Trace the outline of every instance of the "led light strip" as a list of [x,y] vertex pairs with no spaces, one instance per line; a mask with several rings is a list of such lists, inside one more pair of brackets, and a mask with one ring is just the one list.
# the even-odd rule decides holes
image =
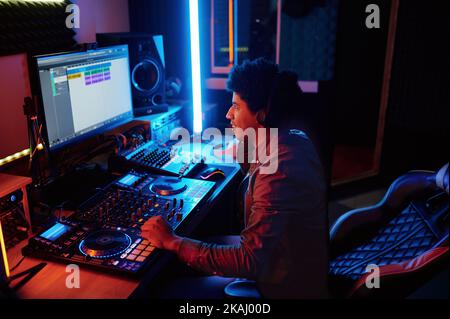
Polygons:
[[[26,149],[22,151],[21,151],[6,157],[2,159],[0,159],[0,166],[4,165],[13,161],[30,155],[30,149]],[[44,145],[40,144],[37,146],[38,150],[42,150]]]

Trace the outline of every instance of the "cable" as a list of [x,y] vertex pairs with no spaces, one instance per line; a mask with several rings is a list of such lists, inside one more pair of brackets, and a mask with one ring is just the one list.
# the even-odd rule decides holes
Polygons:
[[23,262],[26,257],[24,256],[22,256],[22,257],[14,266],[10,268],[10,272],[12,272],[19,267],[22,262]]

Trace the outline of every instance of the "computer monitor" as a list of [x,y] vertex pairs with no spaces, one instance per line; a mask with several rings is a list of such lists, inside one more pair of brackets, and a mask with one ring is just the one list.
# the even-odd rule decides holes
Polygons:
[[73,53],[63,53],[34,57],[38,75],[38,84],[44,119],[43,135],[51,152],[66,146],[79,142],[87,138],[104,132],[131,120],[133,116],[130,81],[128,45],[119,45],[99,49]]

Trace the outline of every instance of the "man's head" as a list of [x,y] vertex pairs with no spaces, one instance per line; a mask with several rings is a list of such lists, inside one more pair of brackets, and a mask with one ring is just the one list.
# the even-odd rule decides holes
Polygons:
[[253,113],[263,110],[267,107],[268,102],[274,82],[279,71],[277,65],[263,58],[258,58],[258,59],[244,62],[240,65],[235,66],[231,71],[227,83],[227,89],[238,94],[246,102]]
[[[231,122],[232,127],[244,130],[251,128],[257,129],[264,126],[264,120],[267,112],[267,108],[273,83],[278,73],[278,68],[276,64],[262,58],[251,61],[246,61],[242,64],[234,67],[231,71],[227,83],[227,89],[233,93],[232,104],[226,116]],[[238,139],[242,138],[238,130],[234,130]]]
[[[243,129],[265,127],[278,127],[286,120],[285,116],[293,118],[293,112],[298,110],[298,103],[301,92],[297,82],[297,75],[289,71],[280,71],[277,65],[263,58],[244,62],[240,65],[235,66],[231,71],[227,83],[227,90],[233,92],[233,103],[226,116],[230,121],[233,127]],[[236,133],[238,139],[241,137]]]
[[244,131],[250,128],[257,130],[258,128],[263,127],[258,121],[256,113],[252,112],[246,101],[242,99],[238,93],[234,92],[233,94],[232,103],[225,117],[230,120],[235,136],[236,134],[237,139],[242,141],[244,137]]

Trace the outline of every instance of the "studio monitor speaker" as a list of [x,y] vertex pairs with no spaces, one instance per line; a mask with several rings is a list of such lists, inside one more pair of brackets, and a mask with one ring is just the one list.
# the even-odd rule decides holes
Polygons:
[[165,100],[165,65],[163,39],[163,35],[154,35],[143,33],[102,33],[97,35],[97,42],[99,46],[106,46],[122,44],[127,44],[129,48],[130,71],[130,75],[133,97],[134,116],[141,116],[168,111],[168,107]]

